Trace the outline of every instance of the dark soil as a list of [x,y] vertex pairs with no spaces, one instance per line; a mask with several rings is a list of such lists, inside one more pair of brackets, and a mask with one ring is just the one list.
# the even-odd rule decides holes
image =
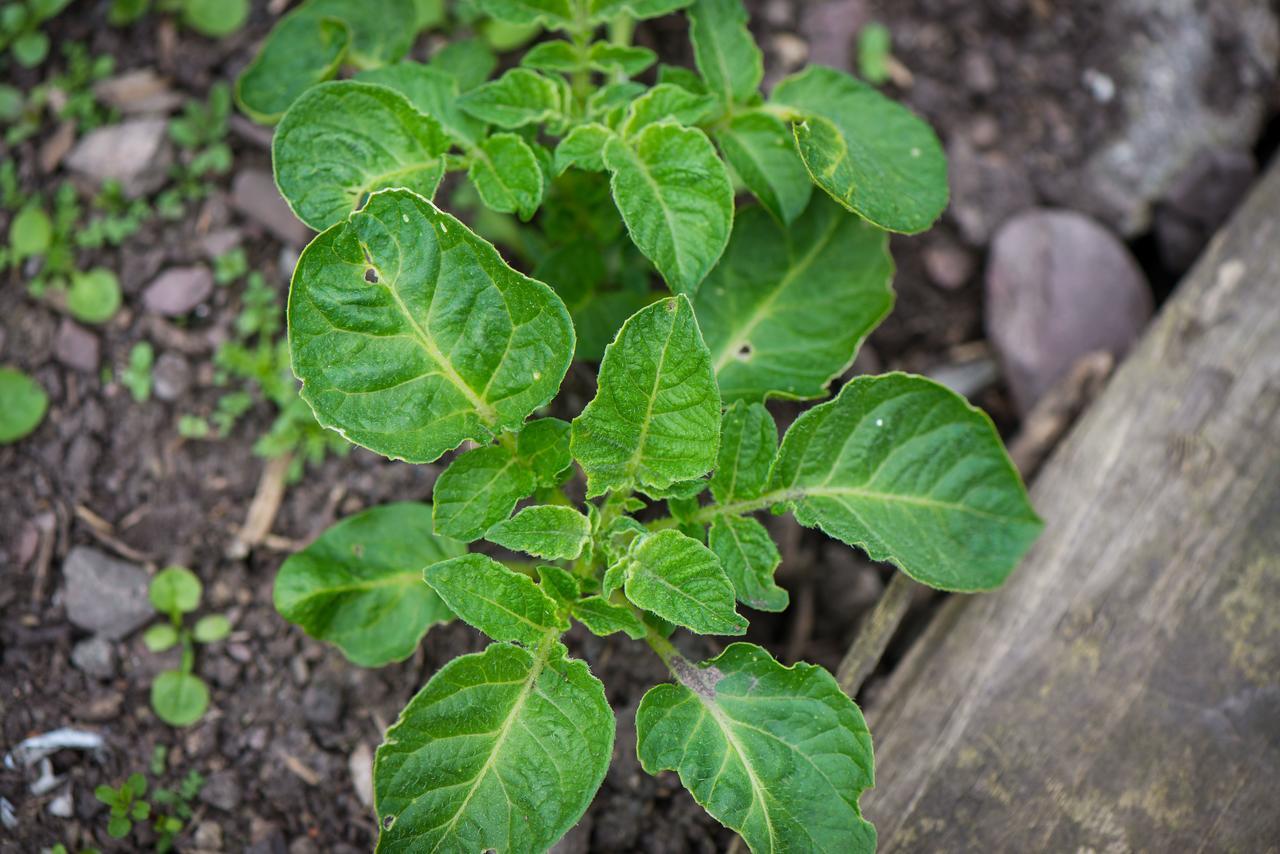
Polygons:
[[[484,647],[480,636],[461,624],[434,629],[411,660],[379,670],[361,670],[279,618],[272,606],[272,583],[288,542],[304,542],[344,515],[391,500],[427,499],[438,468],[391,463],[359,450],[312,468],[286,494],[272,530],[277,539],[240,560],[226,556],[264,468],[250,447],[273,417],[261,401],[225,441],[184,441],[175,430],[180,414],[210,412],[222,391],[213,385],[212,353],[239,311],[239,288],[223,288],[181,324],[150,317],[141,311],[140,291],[164,266],[207,262],[199,238],[223,227],[242,229],[251,264],[284,294],[291,258],[274,239],[230,211],[228,179],[181,222],[150,225],[121,249],[84,254],[80,264],[109,266],[120,274],[127,308],[99,330],[102,366],[124,367],[133,344],[144,339],[188,362],[194,379],[177,400],[136,403],[119,383],[67,368],[53,357],[60,313],[28,296],[18,278],[0,285],[0,361],[32,373],[51,395],[50,414],[32,437],[0,449],[5,495],[0,505],[0,548],[6,557],[0,592],[0,739],[5,750],[28,736],[67,726],[100,731],[110,749],[100,758],[66,751],[53,756],[53,772],[67,775],[75,798],[72,818],[57,818],[47,811],[54,794],[32,796],[27,773],[0,768],[0,794],[16,807],[17,829],[0,831],[0,850],[35,851],[59,842],[111,851],[137,850],[106,838],[104,809],[91,797],[94,787],[146,769],[155,746],[168,746],[168,784],[194,769],[210,780],[178,847],[188,851],[221,837],[221,851],[368,851],[376,835],[371,809],[357,798],[351,755],[373,750],[406,701],[446,660]],[[189,730],[174,730],[155,719],[147,700],[151,677],[173,663],[146,650],[137,634],[117,644],[117,677],[99,682],[71,665],[70,650],[84,636],[64,618],[61,561],[75,545],[91,545],[156,568],[175,563],[191,567],[206,583],[206,609],[226,612],[235,627],[230,639],[202,650],[197,669],[213,689],[210,712]],[[1035,106],[1035,87],[1017,90],[1032,101],[1006,101],[977,77],[958,73],[973,33],[1003,71],[1007,61],[1051,81],[1090,44],[1088,27],[1055,35],[1054,50],[1010,56],[1001,45],[1002,7],[1022,4],[914,1],[882,4],[918,83],[904,96],[939,125],[945,138],[972,134],[979,107],[1002,123],[998,145],[1015,155],[1025,134],[1064,133],[1063,157],[1088,149],[1091,126],[1065,128]],[[604,682],[620,723],[613,765],[584,822],[567,837],[566,850],[670,852],[725,850],[732,836],[699,809],[671,774],[650,778],[635,760],[633,712],[646,688],[665,677],[660,661],[619,638],[599,639],[575,629],[568,642]],[[858,369],[928,372],[983,352],[978,247],[966,246],[951,220],[928,238],[896,241],[898,308],[861,355]],[[785,615],[753,615],[750,639],[765,644],[784,660],[804,658],[835,670],[859,619],[880,593],[887,574],[842,545],[771,518],[784,555],[779,582],[791,592],[793,606]],[[274,18],[257,2],[250,27],[227,40],[212,42],[153,18],[123,31],[103,24],[106,3],[80,3],[54,25],[54,44],[74,38],[117,58],[117,71],[152,65],[193,98],[239,71]],[[753,3],[753,25],[766,46],[773,33],[798,30],[798,6]],[[949,290],[930,282],[923,250],[939,246],[954,249],[969,268]],[[45,133],[3,154],[16,160],[25,190],[51,189],[61,177],[38,174],[37,154]],[[639,39],[687,61],[681,27],[663,23],[641,31]],[[237,170],[268,165],[267,153],[246,134],[232,136]],[[995,387],[978,399],[1004,427],[1015,427],[1002,391]],[[571,375],[575,390],[590,391],[590,373],[579,366]],[[714,653],[710,642],[683,638],[691,652]],[[13,74],[17,86],[38,82],[38,72]],[[782,425],[798,410],[777,408]]]

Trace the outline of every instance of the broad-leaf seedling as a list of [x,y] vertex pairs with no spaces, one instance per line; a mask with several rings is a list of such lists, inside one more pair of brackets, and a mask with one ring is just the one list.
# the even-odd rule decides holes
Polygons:
[[229,634],[231,626],[227,617],[217,614],[203,616],[190,628],[185,625],[184,616],[199,609],[203,590],[200,580],[185,567],[172,566],[163,570],[152,579],[149,591],[151,603],[169,621],[152,625],[143,635],[144,644],[153,652],[161,652],[178,645],[182,650],[179,668],[160,673],[152,684],[151,704],[158,717],[172,726],[189,726],[204,714],[209,702],[208,688],[202,679],[194,674],[195,643],[217,643]]
[[[251,115],[279,122],[272,148],[277,185],[298,216],[320,232],[297,261],[287,316],[292,365],[319,423],[386,457],[427,464],[453,452],[428,504],[392,503],[343,520],[282,566],[274,597],[281,614],[366,667],[407,659],[432,625],[458,617],[493,639],[487,650],[448,662],[409,703],[377,752],[373,777],[382,851],[545,851],[581,818],[606,773],[616,725],[601,682],[560,641],[574,620],[598,635],[624,634],[653,648],[672,676],[645,696],[636,714],[639,760],[649,773],[672,769],[701,805],[758,851],[871,851],[876,841],[858,798],[874,782],[871,740],[859,709],[822,667],[781,664],[760,646],[735,642],[709,661],[688,661],[668,639],[675,629],[735,637],[747,631],[746,609],[782,611],[789,595],[773,581],[780,556],[758,512],[784,512],[938,589],[975,592],[1000,585],[1042,527],[988,417],[940,384],[905,374],[855,378],[794,421],[781,439],[765,400],[823,398],[893,303],[887,233],[926,230],[947,204],[946,166],[936,135],[916,116],[843,71],[808,67],[761,96],[762,60],[738,0],[478,0],[478,8],[509,27],[541,26],[553,34],[494,80],[492,57],[477,42],[455,41],[424,64],[401,60],[417,32],[414,2],[310,0],[281,20],[236,88]],[[640,83],[658,57],[629,41],[634,21],[685,9],[698,71],[664,66]],[[599,362],[595,396],[571,422],[548,414],[576,349],[576,358]],[[470,220],[511,248],[530,276],[510,266],[493,245],[432,201],[439,191],[480,200]],[[323,82],[345,64],[364,69],[352,80]],[[648,289],[655,271],[672,293],[660,299]],[[737,188],[757,201],[736,208]],[[503,563],[503,549],[530,557]]]

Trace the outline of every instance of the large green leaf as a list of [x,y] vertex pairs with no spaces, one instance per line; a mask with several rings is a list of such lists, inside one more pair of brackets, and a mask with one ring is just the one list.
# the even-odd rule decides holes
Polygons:
[[834,854],[869,854],[875,850],[876,829],[861,816],[858,799],[875,782],[871,738],[861,713],[826,670],[803,662],[786,668],[757,646],[736,642],[715,658],[697,666],[675,658],[678,683],[654,686],[643,698],[636,714],[637,752],[647,773],[676,770],[683,784],[712,816],[742,835],[753,852],[830,852]]
[[509,516],[517,503],[536,489],[535,477],[519,454],[506,445],[494,445],[471,450],[457,457],[438,478],[433,490],[435,532],[466,542],[480,539],[491,527]]
[[690,23],[690,33],[696,64],[710,92],[726,105],[746,102],[756,96],[763,76],[763,56],[747,26],[748,15],[742,0],[697,0],[686,10]]
[[526,221],[535,213],[542,199],[544,188],[544,175],[533,149],[519,136],[513,133],[499,133],[486,138],[472,153],[473,159],[468,174],[486,207],[501,213],[517,213]]
[[236,80],[235,95],[240,108],[254,120],[261,123],[273,123],[279,120],[298,96],[315,84],[331,78],[336,74],[352,41],[351,29],[339,19],[290,14],[284,17],[271,31],[262,49]]
[[718,444],[720,401],[706,348],[688,300],[682,296],[658,301],[630,317],[606,350],[599,370],[597,395],[574,421],[570,448],[588,477],[588,498],[631,485],[663,490],[674,482],[700,477],[714,466]]
[[604,146],[613,135],[613,130],[597,123],[588,123],[575,126],[556,146],[554,158],[554,167],[557,174],[562,173],[571,166],[590,171],[603,171],[605,167],[603,157]]
[[313,87],[296,100],[280,122],[272,141],[272,161],[277,185],[289,205],[303,222],[319,232],[344,219],[375,191],[402,186],[430,199],[444,174],[443,154],[451,145],[438,121],[416,110],[405,96],[387,87],[352,81],[335,81]]
[[893,269],[885,235],[820,195],[790,228],[784,228],[759,207],[740,211],[726,256],[704,283],[695,300],[695,309],[710,350],[724,400],[760,400],[769,395],[802,399],[823,396],[831,379],[849,368],[862,341],[888,313],[893,303],[891,284]]
[[563,656],[563,646],[549,642],[532,651],[505,644],[492,644],[482,653],[463,656],[446,664],[410,702],[378,750],[374,768],[375,801],[381,832],[377,850],[383,854],[435,851],[462,852],[544,852],[581,818],[605,775],[612,753],[615,723],[600,682],[592,676],[586,664]]
[[725,504],[756,498],[763,493],[767,485],[770,470],[777,452],[778,440],[776,424],[768,411],[762,404],[737,401],[725,411],[722,422],[720,445],[715,471],[710,481],[710,488],[716,501]]
[[632,137],[646,126],[666,120],[671,120],[681,125],[692,126],[706,118],[716,107],[716,101],[709,96],[692,93],[674,84],[664,83],[656,86],[630,102],[621,129],[622,135]]
[[517,444],[517,453],[520,461],[531,473],[537,486],[544,487],[558,486],[569,476],[572,463],[570,451],[570,423],[554,418],[544,418],[528,422],[520,431]]
[[715,138],[729,165],[746,186],[775,217],[785,224],[790,224],[805,211],[812,194],[813,184],[796,148],[792,133],[780,119],[763,112],[746,112],[734,116],[729,122],[714,132]]
[[406,54],[416,38],[418,17],[415,0],[308,0],[291,15],[338,18],[349,26],[353,36],[348,59],[361,68],[374,67],[397,61]]
[[914,234],[928,229],[946,207],[949,193],[945,155],[934,131],[912,112],[846,73],[819,66],[812,66],[775,86],[771,99],[801,113],[793,128],[800,153],[815,183],[845,207],[886,230]]
[[562,107],[559,88],[553,79],[526,68],[515,68],[506,72],[502,77],[484,84],[462,96],[459,103],[463,110],[482,121],[504,128],[513,129],[529,124],[543,123],[558,118]]
[[421,576],[458,617],[495,640],[516,642],[531,648],[539,645],[546,636],[558,634],[569,626],[557,612],[557,603],[540,589],[530,577],[517,573],[485,555],[467,554],[456,558],[427,566]]
[[714,553],[696,540],[676,530],[664,530],[634,539],[619,568],[611,568],[611,572],[621,571],[626,597],[637,606],[675,624],[700,634],[719,635],[739,635],[745,633],[748,623],[736,612],[734,587]]
[[463,554],[466,548],[453,540],[431,534],[431,507],[415,503],[396,503],[369,509],[335,524],[310,545],[286,559],[274,583],[274,605],[283,617],[301,626],[310,636],[336,644],[351,661],[362,666],[379,666],[410,657],[431,625],[450,619],[451,613],[437,595],[421,581],[424,567]]
[[994,588],[1004,581],[1043,528],[989,418],[946,387],[921,377],[890,374],[878,377],[857,377],[843,387],[836,399],[807,410],[787,430],[771,475],[770,494],[791,502],[798,521],[865,550],[873,559],[891,562],[922,583],[945,590],[972,591]]
[[604,163],[612,173],[611,186],[615,201],[636,246],[655,264],[674,293],[693,294],[724,251],[733,222],[733,190],[724,165],[701,129],[686,128],[670,120],[646,126],[631,139],[612,137],[604,147]]
[[738,601],[758,610],[776,612],[785,611],[789,601],[789,593],[774,583],[773,575],[781,560],[779,552],[769,533],[760,522],[752,518],[736,516],[718,516],[712,523],[708,537],[708,545],[720,561],[723,569],[733,584]]
[[435,119],[453,142],[465,148],[475,146],[484,134],[484,123],[467,114],[459,108],[460,87],[455,77],[437,68],[408,61],[360,72],[356,77],[357,81],[386,86],[404,94],[417,110]]
[[522,552],[550,560],[574,560],[581,554],[590,537],[590,523],[586,516],[571,507],[560,505],[539,505],[525,508],[515,515],[496,524],[487,531],[486,539],[513,551]]
[[303,252],[294,273],[288,311],[293,370],[303,383],[301,393],[322,425],[337,429],[349,440],[389,457],[430,463],[466,439],[485,443],[502,430],[513,429],[554,396],[573,356],[574,334],[566,308],[550,288],[509,268],[492,246],[428,201],[404,189],[375,193],[363,209],[318,236]]

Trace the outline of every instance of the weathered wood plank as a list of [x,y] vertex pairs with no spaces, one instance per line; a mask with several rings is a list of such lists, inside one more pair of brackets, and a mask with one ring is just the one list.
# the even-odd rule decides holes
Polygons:
[[878,826],[883,851],[1280,851],[1280,167],[1274,167],[1174,295],[1135,352],[1043,470],[1033,489],[1033,501],[1048,523],[1045,535],[1006,587],[995,594],[951,600],[900,667],[869,715],[876,738],[878,787],[863,799],[864,811]]

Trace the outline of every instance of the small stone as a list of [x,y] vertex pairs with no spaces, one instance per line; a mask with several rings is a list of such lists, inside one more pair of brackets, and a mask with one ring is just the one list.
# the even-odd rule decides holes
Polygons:
[[796,69],[804,65],[809,55],[809,45],[803,39],[793,34],[782,32],[774,35],[771,44],[778,63],[779,67],[788,71]]
[[970,91],[984,95],[994,92],[998,85],[998,77],[995,65],[989,53],[979,50],[972,50],[965,53],[961,62],[962,75],[966,86]]
[[71,659],[74,666],[91,677],[102,680],[111,680],[116,675],[116,656],[114,646],[103,637],[92,637],[76,644],[71,651]]
[[974,246],[985,246],[999,225],[1011,216],[1034,205],[1037,199],[1025,165],[1012,160],[999,151],[979,152],[963,137],[957,136],[948,148],[948,156],[952,197],[951,213],[965,241]]
[[1086,353],[1105,349],[1118,359],[1127,351],[1150,319],[1154,306],[1147,280],[1126,247],[1109,230],[1082,214],[1064,210],[1037,209],[1023,213],[1003,225],[993,241],[986,277],[986,328],[1000,358],[1017,407],[1024,413]]
[[367,743],[361,742],[350,755],[348,765],[355,791],[360,802],[367,808],[371,809],[373,805],[373,753]]
[[124,696],[121,692],[112,691],[106,693],[95,695],[77,703],[73,711],[74,716],[81,721],[100,723],[117,719],[120,715],[124,701]]
[[100,356],[100,345],[98,336],[65,317],[60,323],[54,344],[54,353],[57,360],[68,367],[87,373],[95,373],[99,370]]
[[182,398],[188,391],[192,382],[192,371],[188,362],[179,354],[172,352],[165,352],[156,361],[152,373],[154,394],[159,400],[170,402]]
[[221,851],[223,847],[223,831],[220,825],[212,821],[203,821],[197,827],[193,835],[193,842],[199,848],[206,851]]
[[929,278],[940,287],[947,290],[955,290],[966,284],[973,276],[976,266],[976,260],[969,250],[949,240],[939,239],[928,243],[923,252],[923,262]]
[[981,113],[974,116],[968,127],[968,135],[972,143],[980,149],[986,149],[992,147],[999,141],[1001,130],[998,122],[992,115]]
[[309,723],[319,726],[331,726],[336,724],[341,717],[343,706],[343,700],[340,686],[329,679],[317,679],[305,691],[302,699],[304,716]]
[[93,93],[99,101],[118,109],[123,113],[132,115],[170,113],[182,103],[182,96],[170,89],[167,81],[150,68],[140,68],[94,83]]
[[48,812],[55,817],[66,819],[72,817],[74,810],[74,805],[70,787],[51,800],[48,806]]
[[226,254],[241,246],[244,237],[238,228],[224,228],[209,233],[200,238],[200,247],[206,257],[213,260]]
[[84,136],[67,157],[66,164],[71,170],[99,184],[107,180],[118,180],[125,197],[136,198],[158,190],[166,183],[173,160],[173,151],[168,139],[168,122],[161,118],[141,118],[99,128]]
[[1167,270],[1180,274],[1189,268],[1214,234],[1244,197],[1256,177],[1257,166],[1252,153],[1227,149],[1215,149],[1200,153],[1174,184],[1165,199],[1156,208],[1154,230],[1162,262]]
[[190,312],[211,295],[214,286],[212,274],[207,267],[196,266],[168,268],[149,284],[143,294],[143,301],[147,311],[167,316],[181,316]]
[[295,838],[289,843],[288,854],[320,854],[318,846],[313,840],[304,836]]
[[112,640],[119,640],[144,624],[153,616],[154,610],[148,598],[149,577],[145,571],[134,565],[111,557],[92,547],[78,546],[69,553],[63,565],[66,588],[64,599],[68,619],[74,625]]
[[232,812],[241,804],[242,795],[239,783],[234,772],[230,771],[220,771],[212,774],[208,777],[199,795],[199,799],[204,803],[227,812]]
[[279,192],[270,173],[264,170],[251,169],[242,171],[234,177],[232,189],[232,206],[243,215],[263,226],[278,239],[288,244],[299,245],[305,244],[310,238],[312,232],[294,214]]

